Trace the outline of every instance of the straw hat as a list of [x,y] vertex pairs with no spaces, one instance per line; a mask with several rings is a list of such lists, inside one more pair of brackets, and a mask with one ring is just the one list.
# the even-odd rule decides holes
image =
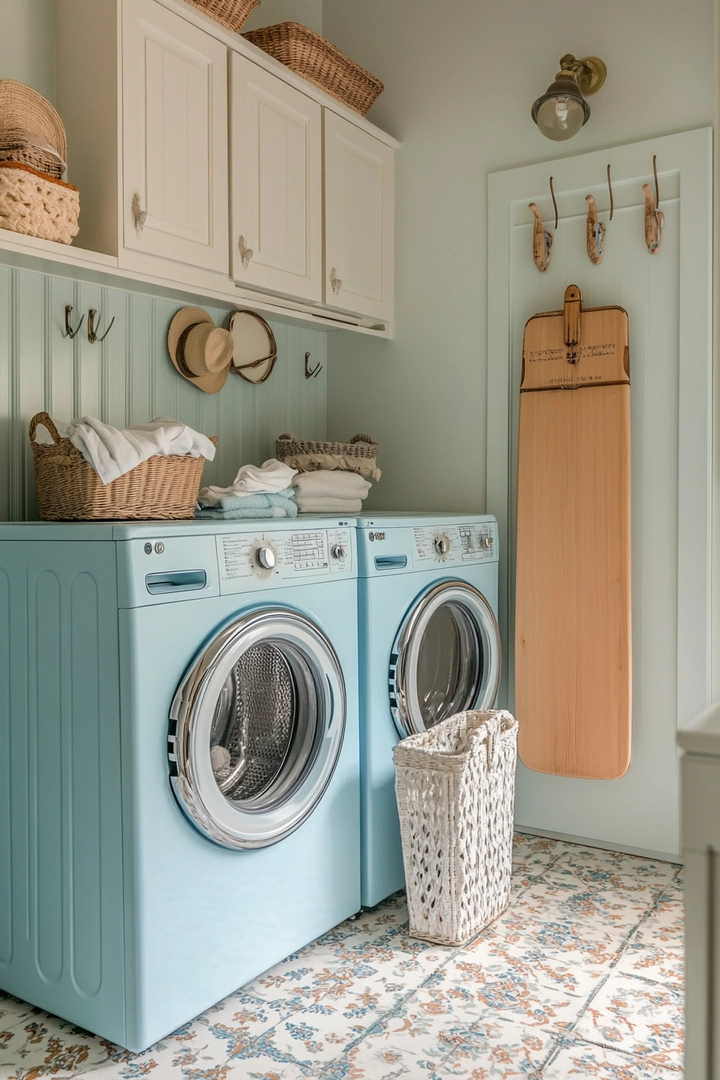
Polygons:
[[234,345],[232,336],[228,330],[215,326],[212,317],[201,308],[185,307],[176,313],[171,322],[168,334],[168,347],[171,359],[177,370],[197,388],[207,393],[216,393],[225,385],[230,369]]

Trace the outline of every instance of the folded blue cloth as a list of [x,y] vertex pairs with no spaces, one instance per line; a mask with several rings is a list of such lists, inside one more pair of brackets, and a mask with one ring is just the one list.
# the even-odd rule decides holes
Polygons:
[[296,512],[289,510],[287,516],[296,516],[297,508],[293,495],[293,489],[290,487],[276,493],[268,493],[226,496],[217,502],[205,503],[202,496],[198,496],[198,508],[203,511],[211,509],[222,513],[238,510],[256,510],[277,507],[287,510],[290,503]]
[[298,513],[298,507],[292,495],[292,489],[290,488],[278,493],[227,496],[213,506],[204,506],[199,498],[195,514],[196,518],[219,520],[241,520],[283,518],[295,518]]

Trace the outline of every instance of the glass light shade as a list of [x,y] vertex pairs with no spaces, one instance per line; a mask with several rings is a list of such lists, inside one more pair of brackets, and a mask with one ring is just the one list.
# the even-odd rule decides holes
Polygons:
[[534,102],[531,112],[533,119],[544,136],[554,141],[563,141],[575,135],[589,118],[590,111],[574,76],[568,72],[562,72],[548,88],[545,94]]

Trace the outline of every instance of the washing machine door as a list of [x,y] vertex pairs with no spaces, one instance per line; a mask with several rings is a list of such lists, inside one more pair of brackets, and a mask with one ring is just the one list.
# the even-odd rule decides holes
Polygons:
[[497,695],[501,665],[501,644],[496,618],[486,598],[470,584],[459,580],[440,582],[422,594],[411,607],[397,634],[391,653],[389,676],[390,706],[400,737],[425,731],[449,716],[465,710],[491,708]]
[[178,801],[190,820],[210,839],[224,847],[240,849],[264,847],[284,839],[304,822],[325,794],[341,751],[346,721],[346,692],[343,674],[333,646],[320,628],[302,614],[279,608],[267,608],[244,615],[225,627],[194,661],[178,689],[170,714],[169,753],[171,782]]

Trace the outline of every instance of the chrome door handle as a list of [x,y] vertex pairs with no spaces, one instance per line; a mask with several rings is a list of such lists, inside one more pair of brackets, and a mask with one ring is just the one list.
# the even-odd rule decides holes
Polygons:
[[132,200],[131,209],[136,233],[138,237],[141,235],[147,218],[147,211],[142,210],[141,207],[139,195],[135,193]]

